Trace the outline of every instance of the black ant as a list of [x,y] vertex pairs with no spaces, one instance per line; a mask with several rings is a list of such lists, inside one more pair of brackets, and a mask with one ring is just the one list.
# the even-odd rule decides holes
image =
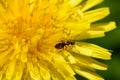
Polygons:
[[55,46],[56,49],[63,49],[65,46],[70,45],[74,45],[75,43],[76,42],[70,40],[66,42],[63,41],[59,43],[58,42]]

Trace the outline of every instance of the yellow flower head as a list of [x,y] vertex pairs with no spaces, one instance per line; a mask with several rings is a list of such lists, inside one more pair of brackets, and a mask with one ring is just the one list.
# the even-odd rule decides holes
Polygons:
[[[95,73],[95,69],[102,70],[106,70],[107,66],[106,65],[99,62],[92,58],[97,58],[106,60],[110,59],[111,53],[106,49],[105,49],[93,44],[82,42],[83,39],[86,39],[100,37],[104,36],[104,33],[111,30],[115,28],[115,24],[114,22],[102,23],[97,24],[93,22],[95,22],[105,17],[109,14],[109,8],[106,7],[100,8],[93,10],[88,10],[92,7],[102,2],[104,0],[47,0],[0,0],[0,80],[76,80],[74,76],[76,73],[87,78],[91,80],[103,80],[103,78],[99,76],[99,75]],[[80,40],[79,42],[76,40]]]

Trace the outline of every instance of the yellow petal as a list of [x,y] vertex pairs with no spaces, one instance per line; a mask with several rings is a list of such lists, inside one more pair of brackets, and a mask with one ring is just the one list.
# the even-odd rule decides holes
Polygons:
[[27,53],[21,52],[21,61],[23,62],[27,62]]
[[64,27],[72,31],[77,31],[75,32],[79,31],[86,30],[90,29],[90,23],[84,22],[68,22],[64,25],[67,25]]
[[[55,55],[54,58],[54,62],[55,60],[54,66],[56,66],[58,71],[59,71],[64,78],[65,80],[69,80],[67,79],[72,80],[75,73],[74,72],[67,62],[65,61],[63,57],[59,55]],[[62,65],[62,66],[59,65],[63,64]],[[69,75],[69,76],[68,77],[68,75]]]
[[110,31],[116,28],[116,26],[115,22],[107,22],[109,23],[104,23],[92,24],[91,27],[92,30],[102,30],[106,32]]
[[42,79],[45,80],[51,80],[51,76],[50,72],[46,66],[42,64],[42,63],[41,61],[38,65],[40,69],[40,74],[38,75],[41,75]]
[[83,20],[88,21],[92,22],[91,23],[99,20],[104,18],[105,17],[109,14],[110,14],[109,9],[110,8],[107,8],[103,7],[105,8],[100,8],[95,10],[91,10],[84,13]]
[[107,69],[107,65],[101,63],[89,57],[81,55],[80,53],[71,52],[74,57],[75,58],[76,58],[77,63],[81,65],[83,65],[89,68],[90,67],[96,69],[102,70],[106,70]]
[[24,69],[24,63],[20,62],[17,62],[17,66],[16,64],[14,75],[16,76],[12,79],[17,80],[21,80],[22,78],[23,73]]
[[57,68],[55,68],[55,67],[52,63],[48,63],[48,67],[50,71],[52,79],[55,80],[64,80],[63,76],[58,72]]
[[31,41],[32,45],[36,46],[38,42],[38,39],[39,41],[42,37],[44,33],[44,30],[43,29],[39,29],[35,32],[37,33],[31,38]]
[[19,16],[20,15],[18,9],[18,4],[19,6],[18,1],[14,0],[13,1],[9,0],[7,1],[8,3],[7,7],[8,6],[9,6],[8,10],[10,14],[13,14],[15,16]]
[[9,30],[5,30],[7,29],[6,26],[1,25],[0,26],[3,26],[1,27],[3,28],[0,27],[0,39],[10,39],[11,37],[11,36],[8,31]]
[[88,31],[84,31],[82,32],[78,35],[77,36],[75,35],[76,36],[75,39],[79,39],[80,40],[92,38],[103,37],[104,35],[104,31],[98,31],[92,30],[90,31],[89,29]]
[[13,53],[12,51],[10,58],[9,56],[10,60],[11,59],[15,58],[18,53],[20,53],[21,49],[21,47],[18,42],[13,45],[14,47]]
[[91,56],[93,52],[92,50],[79,46],[75,45],[74,46],[72,49],[72,51],[78,53],[82,55],[89,56]]
[[82,4],[82,6],[81,10],[84,11],[88,10],[89,9],[98,4],[102,2],[104,0],[88,0]]
[[70,52],[66,51],[65,50],[63,55],[66,61],[72,63],[70,64],[75,64],[76,62],[75,58],[72,56]]
[[[1,63],[0,67],[2,70],[0,72],[0,80],[6,80],[5,73],[8,66],[6,65],[3,66]],[[5,63],[4,62],[4,64],[5,64]]]
[[106,49],[101,47],[94,44],[87,43],[81,42],[80,41],[79,46],[82,46],[80,47],[85,48],[89,50],[93,50],[92,51],[91,57],[98,58],[102,59],[107,60],[111,59],[111,52],[110,54],[109,50]]
[[14,59],[11,61],[10,62],[8,65],[6,72],[6,78],[9,80],[11,80],[12,79],[15,68],[16,64],[16,59]]
[[76,67],[75,65],[74,69],[77,74],[78,72],[78,74],[83,76],[89,79],[90,80],[104,80],[104,79],[94,72],[86,69],[84,68]]
[[0,63],[1,64],[2,64],[6,62],[9,58],[12,50],[14,49],[12,48],[9,49],[1,53],[0,54],[0,60],[1,58]]
[[29,71],[31,78],[36,80],[40,80],[41,78],[39,71],[39,69],[37,65],[37,64],[34,63],[30,61],[27,62],[27,67]]
[[75,6],[81,3],[83,0],[70,0],[69,3],[70,5],[74,7]]

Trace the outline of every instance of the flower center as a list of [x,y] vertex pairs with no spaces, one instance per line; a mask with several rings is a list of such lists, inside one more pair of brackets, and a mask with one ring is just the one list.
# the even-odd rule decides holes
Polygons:
[[17,37],[18,38],[26,39],[26,40],[32,37],[34,33],[35,33],[37,29],[34,28],[36,28],[31,22],[31,20],[28,21],[26,20],[27,21],[23,20],[23,18],[21,18],[17,19],[17,20],[13,22],[12,27],[12,35]]

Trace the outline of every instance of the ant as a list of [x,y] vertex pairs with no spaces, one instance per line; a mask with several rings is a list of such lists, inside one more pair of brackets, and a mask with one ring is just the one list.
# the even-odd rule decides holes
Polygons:
[[59,43],[58,42],[55,46],[56,49],[63,49],[65,46],[70,45],[74,45],[75,43],[76,42],[70,40],[66,42],[63,41]]

